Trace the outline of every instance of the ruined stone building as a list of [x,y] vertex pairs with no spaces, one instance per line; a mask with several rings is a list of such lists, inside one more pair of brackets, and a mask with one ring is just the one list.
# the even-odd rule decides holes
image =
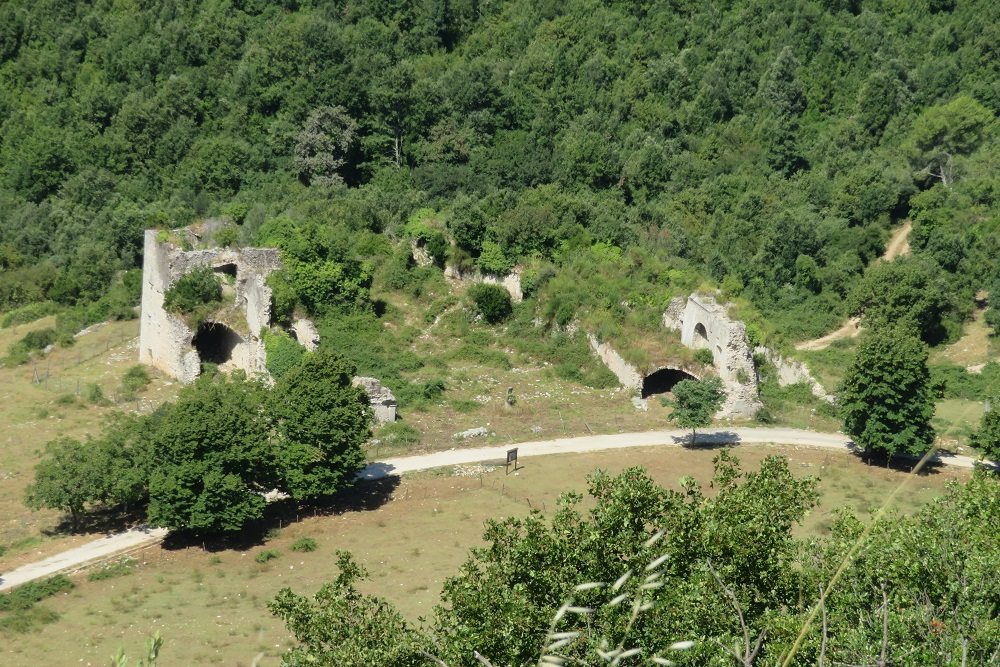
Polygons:
[[[147,230],[145,234],[139,351],[140,362],[153,366],[185,383],[191,382],[200,374],[203,361],[218,364],[222,369],[239,368],[251,375],[266,372],[266,357],[260,331],[272,325],[271,291],[266,282],[267,276],[282,266],[278,251],[270,248],[222,248],[183,250],[169,240],[158,238],[157,230]],[[164,310],[164,300],[167,290],[180,278],[194,269],[207,267],[230,278],[233,303],[215,317],[210,317],[193,330],[183,318]]]
[[[200,375],[203,363],[215,363],[223,371],[241,369],[251,376],[268,374],[262,332],[273,326],[272,293],[266,278],[282,266],[278,250],[270,248],[211,248],[186,250],[179,245],[177,236],[188,246],[195,246],[199,240],[190,229],[172,231],[170,239],[163,231],[149,230],[145,231],[139,350],[140,362],[154,367],[184,383],[191,383]],[[222,305],[194,329],[183,316],[168,312],[164,306],[167,291],[182,277],[195,269],[208,267],[221,276],[225,299]],[[393,422],[396,417],[396,399],[390,390],[374,378],[355,378],[354,384],[365,388],[378,423]],[[307,320],[297,320],[288,332],[309,350],[316,349],[319,339],[315,327]]]
[[729,317],[726,307],[716,302],[715,297],[693,294],[686,298],[680,297],[673,299],[663,317],[664,328],[680,331],[682,344],[693,349],[709,349],[713,356],[713,365],[722,381],[727,395],[726,401],[720,411],[720,417],[753,417],[762,405],[759,398],[757,375],[744,323]]

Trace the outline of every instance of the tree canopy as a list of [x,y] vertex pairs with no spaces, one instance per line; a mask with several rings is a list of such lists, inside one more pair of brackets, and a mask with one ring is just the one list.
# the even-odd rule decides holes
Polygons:
[[931,447],[935,434],[930,422],[934,414],[934,405],[930,375],[927,365],[928,350],[906,325],[886,324],[865,334],[837,395],[845,430],[866,453],[883,453],[889,458],[898,454],[920,456]]

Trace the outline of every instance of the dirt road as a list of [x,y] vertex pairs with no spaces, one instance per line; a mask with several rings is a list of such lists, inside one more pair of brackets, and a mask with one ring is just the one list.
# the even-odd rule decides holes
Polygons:
[[[359,479],[374,480],[389,476],[453,465],[492,461],[504,461],[508,448],[517,447],[519,458],[548,455],[655,446],[678,447],[690,437],[689,431],[663,430],[609,435],[594,435],[464,449],[455,449],[427,454],[389,459],[369,464],[359,475]],[[110,535],[56,555],[0,575],[0,591],[37,579],[72,570],[109,557],[160,542],[166,534],[165,529],[138,529]],[[787,428],[748,427],[744,428],[716,428],[698,435],[698,444],[768,444],[810,446],[843,451],[853,451],[853,445],[848,437],[840,433],[827,433]],[[934,458],[942,464],[966,468],[974,467],[974,458],[957,455],[942,455]]]
[[[860,318],[851,318],[838,329],[817,339],[801,342],[795,345],[795,350],[806,351],[822,350],[837,340],[856,337],[860,332],[859,325]],[[912,224],[910,220],[906,220],[899,228],[894,231],[888,242],[881,261],[891,261],[903,255],[909,254],[910,248],[908,237],[912,229]]]

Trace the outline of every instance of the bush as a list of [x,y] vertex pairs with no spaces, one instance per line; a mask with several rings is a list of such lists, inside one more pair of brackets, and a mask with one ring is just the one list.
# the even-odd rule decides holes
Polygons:
[[714,356],[711,350],[707,348],[700,348],[695,351],[694,355],[694,359],[699,363],[706,366],[714,364]]
[[255,561],[261,564],[266,563],[272,560],[279,558],[280,555],[278,551],[274,550],[265,550],[258,553],[255,557]]
[[43,350],[48,346],[56,342],[56,331],[52,328],[44,328],[27,333],[20,341],[28,350]]
[[266,366],[268,371],[275,380],[279,379],[289,371],[298,366],[308,351],[284,332],[275,332],[265,329],[262,334],[266,355]]
[[507,319],[513,312],[510,294],[502,286],[486,283],[481,283],[472,286],[468,291],[477,312],[481,315],[485,321],[491,324],[497,324]]
[[314,552],[318,547],[316,540],[310,537],[302,537],[295,541],[291,546],[291,550],[298,552]]
[[87,384],[84,395],[85,400],[93,405],[102,406],[107,405],[109,402],[104,393],[102,388],[96,383]]
[[49,301],[28,304],[10,311],[6,313],[0,323],[0,327],[6,328],[32,322],[57,312],[60,307],[55,302]]
[[122,379],[122,388],[127,392],[133,394],[143,390],[150,384],[150,378],[145,367],[137,364],[128,369]]
[[210,268],[205,267],[196,269],[183,276],[172,285],[167,291],[164,298],[164,307],[167,311],[177,314],[190,314],[203,305],[222,301],[222,288],[214,273]]
[[440,397],[446,389],[445,382],[439,378],[424,381],[422,388],[422,394],[425,399],[433,400]]

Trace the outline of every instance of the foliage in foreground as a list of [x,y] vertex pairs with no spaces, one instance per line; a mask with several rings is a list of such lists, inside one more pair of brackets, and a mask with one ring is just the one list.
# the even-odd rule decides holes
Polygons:
[[[1000,562],[1000,538],[992,523],[1000,510],[1000,481],[981,470],[965,485],[952,484],[947,494],[912,517],[880,516],[868,535],[859,520],[844,512],[829,538],[798,540],[791,530],[816,503],[816,480],[794,478],[784,457],[767,457],[757,472],[742,472],[736,459],[725,450],[716,457],[712,496],[686,477],[679,492],[663,489],[637,467],[613,477],[598,471],[588,481],[594,509],[582,511],[580,494],[565,493],[551,521],[536,511],[526,517],[487,522],[484,547],[474,549],[458,574],[446,581],[441,601],[428,625],[419,628],[405,621],[388,601],[358,592],[354,583],[365,574],[346,554],[339,554],[340,575],[311,599],[283,589],[269,606],[300,642],[284,658],[285,667],[309,665],[354,667],[439,664],[478,667],[477,652],[496,665],[514,665],[541,664],[646,665],[656,656],[667,656],[675,665],[774,665],[789,654],[801,630],[804,638],[787,664],[802,667],[821,664],[944,664],[995,665],[1000,651],[1000,580],[994,575]],[[811,625],[805,622],[823,590],[826,594],[825,609]],[[849,565],[835,586],[829,581],[844,561]]]

